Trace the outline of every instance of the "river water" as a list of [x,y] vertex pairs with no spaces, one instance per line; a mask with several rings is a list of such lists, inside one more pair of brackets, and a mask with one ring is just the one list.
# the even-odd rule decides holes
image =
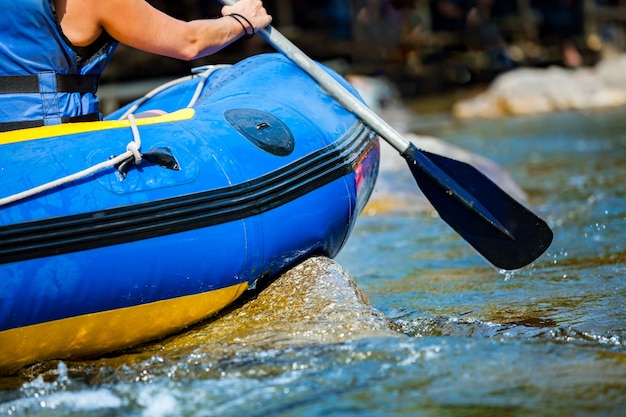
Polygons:
[[[332,285],[315,295],[323,305],[312,304],[297,314],[291,304],[279,313],[280,302],[271,301],[268,308],[245,313],[248,321],[259,322],[254,341],[249,334],[231,340],[210,338],[218,323],[208,323],[150,347],[84,362],[56,362],[31,367],[19,375],[0,379],[0,415],[74,416],[492,416],[625,416],[626,408],[626,108],[600,112],[578,112],[496,121],[454,121],[445,116],[416,117],[408,122],[412,131],[422,131],[490,159],[503,166],[528,195],[528,205],[551,225],[556,237],[545,255],[523,270],[508,274],[491,267],[430,210],[405,195],[418,192],[416,186],[406,182],[406,171],[382,170],[380,184],[396,190],[399,203],[385,209],[367,209],[337,261],[349,273],[372,305],[366,307],[361,299],[335,294],[344,284]],[[369,332],[353,327],[339,334],[342,320],[351,321],[358,306],[359,320],[367,316],[372,328],[387,320],[388,328]],[[303,342],[314,315],[316,324],[327,326]],[[294,314],[283,321],[280,328],[276,323],[286,314]],[[259,336],[261,328],[272,330]],[[228,327],[224,333],[239,332]]]

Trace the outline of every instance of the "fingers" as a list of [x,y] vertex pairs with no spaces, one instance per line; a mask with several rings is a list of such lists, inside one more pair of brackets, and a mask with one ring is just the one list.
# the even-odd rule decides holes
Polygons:
[[267,26],[271,23],[272,19],[271,15],[268,14],[261,0],[241,0],[231,6],[224,6],[222,9],[222,15],[226,16],[227,14],[237,13],[245,16],[252,25],[256,31]]

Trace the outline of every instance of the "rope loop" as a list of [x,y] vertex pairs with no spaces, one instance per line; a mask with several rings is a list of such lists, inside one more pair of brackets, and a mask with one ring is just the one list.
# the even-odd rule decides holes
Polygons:
[[116,166],[116,165],[133,158],[135,165],[141,164],[142,156],[140,152],[141,140],[134,115],[130,114],[128,116],[133,137],[133,141],[128,143],[125,152],[117,156],[86,169],[59,179],[34,187],[25,191],[14,194],[0,199],[0,207],[6,205],[11,204],[38,194],[83,178],[92,175],[100,170]]
[[133,142],[128,142],[126,149],[131,154],[134,159],[134,164],[139,165],[142,160],[142,156],[140,152],[141,142],[141,138],[137,126],[135,117],[133,114],[129,114],[128,119],[130,123],[130,126],[133,137]]
[[127,145],[126,150],[132,154],[131,156],[134,158],[134,163],[135,165],[139,165],[141,163],[142,157],[138,147],[136,143],[134,142],[129,142]]

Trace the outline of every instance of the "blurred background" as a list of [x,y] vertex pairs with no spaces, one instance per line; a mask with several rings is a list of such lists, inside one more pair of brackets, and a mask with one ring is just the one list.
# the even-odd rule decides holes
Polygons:
[[[342,73],[385,77],[393,83],[401,96],[408,99],[428,94],[434,94],[475,85],[485,85],[500,73],[519,67],[546,67],[556,65],[573,68],[593,65],[607,55],[623,51],[626,19],[626,0],[265,0],[266,9],[274,16],[273,25],[313,59],[328,62]],[[200,60],[185,62],[147,54],[122,46],[104,76],[103,83],[169,78],[188,73],[192,67],[214,63],[233,63],[250,55],[273,50],[258,36],[251,40],[240,40],[219,53]],[[210,18],[219,16],[221,7],[216,0],[148,0],[156,7],[180,19]]]

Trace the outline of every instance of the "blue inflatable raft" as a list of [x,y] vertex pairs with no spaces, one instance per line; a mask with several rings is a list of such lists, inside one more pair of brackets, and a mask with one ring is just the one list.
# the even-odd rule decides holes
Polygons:
[[[270,279],[297,262],[312,255],[336,256],[348,237],[356,219],[370,195],[378,172],[379,146],[376,135],[329,96],[312,79],[279,54],[266,54],[247,59],[235,65],[201,68],[192,76],[173,81],[99,122],[67,124],[0,133],[0,371],[10,372],[30,363],[49,359],[89,357],[169,335],[226,307],[261,278]],[[328,70],[337,80],[348,86],[340,77]]]

